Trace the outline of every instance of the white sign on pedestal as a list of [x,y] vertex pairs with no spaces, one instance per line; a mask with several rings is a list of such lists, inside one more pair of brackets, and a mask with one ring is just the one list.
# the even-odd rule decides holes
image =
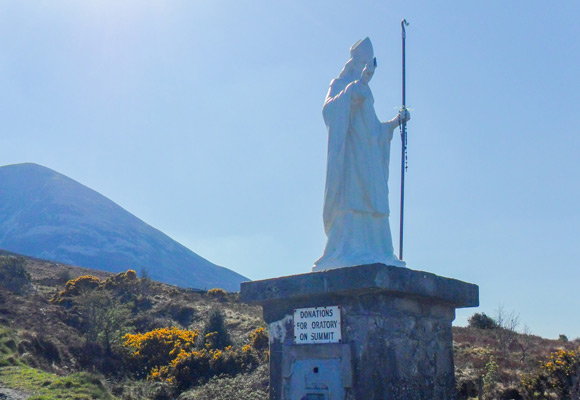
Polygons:
[[327,307],[319,307],[296,309],[294,311],[294,344],[300,344],[336,343],[340,343],[342,339],[341,334],[341,314],[340,306],[331,306]]

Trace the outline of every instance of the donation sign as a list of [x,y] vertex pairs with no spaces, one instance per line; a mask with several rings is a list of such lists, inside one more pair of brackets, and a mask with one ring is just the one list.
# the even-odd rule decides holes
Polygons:
[[321,307],[294,309],[294,343],[297,344],[337,343],[341,342],[341,313],[340,306],[331,306],[327,307]]

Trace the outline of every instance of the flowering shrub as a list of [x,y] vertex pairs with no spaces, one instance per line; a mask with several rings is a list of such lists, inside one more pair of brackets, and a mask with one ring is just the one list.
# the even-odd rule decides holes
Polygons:
[[85,275],[69,281],[65,284],[65,289],[55,294],[51,300],[52,303],[67,305],[71,297],[77,296],[95,289],[101,284],[101,280],[95,276]]
[[87,289],[91,290],[99,286],[101,282],[99,278],[92,276],[88,275],[84,275],[77,278],[73,280],[68,281],[65,286],[65,292],[68,294],[79,294],[82,290]]
[[110,277],[103,281],[102,286],[104,289],[114,293],[118,297],[121,302],[125,303],[136,300],[143,289],[141,280],[137,276],[136,272],[130,269],[123,273],[119,273]]
[[124,273],[119,273],[115,275],[110,277],[103,282],[105,288],[110,290],[113,289],[118,289],[120,288],[125,289],[129,286],[133,286],[138,280],[136,272],[133,270],[128,270]]
[[51,301],[56,304],[60,304],[66,306],[71,306],[73,298],[100,288],[111,291],[115,291],[121,294],[120,299],[126,301],[133,298],[138,289],[139,280],[134,270],[128,270],[127,272],[114,275],[105,280],[101,280],[95,276],[85,275],[69,281],[65,284],[65,289],[54,295]]
[[225,301],[227,298],[227,293],[224,289],[218,288],[212,288],[214,289],[210,289],[207,293],[207,296],[221,301]]
[[241,372],[252,370],[259,365],[259,359],[254,349],[247,345],[240,348],[236,348],[232,346],[228,346],[222,350],[218,349],[206,348],[191,352],[183,351],[173,360],[168,368],[160,373],[160,378],[175,384],[179,390],[184,390],[196,383],[205,381],[214,376],[223,374],[230,375],[235,375]]
[[188,331],[173,327],[158,329],[144,334],[126,335],[124,346],[131,351],[131,358],[138,363],[137,368],[147,373],[147,380],[164,381],[173,385],[178,389],[182,390],[220,374],[234,375],[241,372],[252,370],[260,364],[260,357],[254,348],[249,345],[239,348],[228,346],[222,349],[215,348],[212,338],[216,333],[209,333],[205,339],[205,347],[196,349],[195,344],[199,331]]
[[580,347],[577,351],[560,349],[550,354],[549,359],[540,363],[540,371],[533,374],[527,375],[522,378],[522,385],[526,398],[533,399],[553,399],[551,398],[565,399],[578,398],[580,381]]
[[196,339],[199,334],[197,330],[192,331],[186,330],[182,330],[176,327],[169,328],[161,328],[142,334],[128,334],[123,337],[124,341],[124,346],[130,350],[132,359],[136,361],[140,369],[152,376],[154,371],[159,372],[159,368],[169,365],[182,351],[191,351],[195,346]]
[[268,350],[269,346],[269,339],[268,334],[264,328],[260,327],[250,334],[251,346],[255,349],[259,351],[263,351]]

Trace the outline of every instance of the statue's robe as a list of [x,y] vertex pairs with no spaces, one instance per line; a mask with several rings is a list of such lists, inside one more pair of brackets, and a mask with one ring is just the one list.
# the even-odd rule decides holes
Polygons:
[[324,254],[315,264],[314,271],[342,267],[378,263],[400,266],[405,265],[394,256],[389,223],[388,186],[390,145],[396,124],[380,122],[375,114],[373,97],[368,85],[361,84],[356,93],[351,86],[355,84],[340,78],[332,81],[324,104],[323,115],[328,131],[328,148],[327,171],[323,216],[325,231],[328,239]]

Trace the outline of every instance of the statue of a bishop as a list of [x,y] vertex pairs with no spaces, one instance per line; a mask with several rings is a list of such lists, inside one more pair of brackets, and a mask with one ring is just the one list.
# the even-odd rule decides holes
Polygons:
[[314,263],[313,271],[378,263],[402,267],[406,264],[397,258],[394,253],[389,222],[388,187],[390,146],[395,128],[410,119],[409,113],[405,110],[388,122],[380,122],[374,110],[374,100],[369,85],[377,65],[369,37],[354,43],[350,50],[350,58],[337,78],[332,80],[323,108],[323,115],[328,131],[328,145],[327,172],[323,214],[324,228],[328,239],[323,256]]

